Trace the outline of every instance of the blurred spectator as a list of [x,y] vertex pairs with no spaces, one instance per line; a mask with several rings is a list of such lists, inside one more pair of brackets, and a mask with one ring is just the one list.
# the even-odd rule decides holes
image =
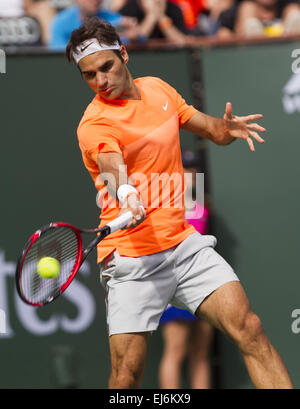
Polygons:
[[49,1],[51,4],[56,10],[56,11],[60,11],[64,9],[73,5],[74,4],[74,0],[49,0]]
[[75,5],[67,8],[58,13],[54,18],[51,27],[51,36],[49,44],[49,47],[53,49],[64,49],[68,42],[72,31],[79,27],[83,20],[92,16],[96,16],[109,22],[116,27],[122,39],[125,43],[134,38],[138,35],[135,29],[136,24],[136,20],[131,18],[127,18],[116,12],[102,8],[102,0],[74,0]]
[[25,14],[24,9],[24,1],[22,0],[2,0],[0,3],[0,17],[20,17],[24,15]]
[[[191,312],[168,305],[161,318],[160,322],[164,344],[164,348],[159,367],[159,380],[160,388],[165,389],[178,389],[182,387],[181,382],[181,377],[183,370],[183,365],[185,358],[188,358],[188,375],[189,387],[195,389],[207,389],[211,388],[211,375],[210,350],[214,332],[212,326],[207,322],[194,316]],[[201,234],[208,234],[208,221],[210,214],[208,207],[197,200],[196,189],[196,176],[199,160],[195,152],[188,150],[182,152],[182,160],[184,167],[184,172],[186,180],[185,201],[186,210],[185,217],[192,226]]]
[[222,14],[220,18],[221,22],[221,27],[217,35],[224,37],[231,37],[235,34],[239,35],[252,36],[258,35],[263,36],[277,36],[294,33],[300,33],[300,6],[298,0],[248,0],[238,3],[228,11]]
[[219,17],[219,27],[217,30],[216,35],[220,38],[229,38],[233,36],[235,27],[237,12],[239,5],[242,0],[236,0],[232,6],[228,9],[222,12]]
[[6,46],[20,46],[45,45],[49,42],[49,29],[50,23],[56,12],[48,0],[1,0],[0,5],[0,44]]
[[119,11],[125,4],[128,1],[126,0],[110,0],[110,8],[115,11]]
[[219,16],[223,11],[228,9],[234,5],[235,1],[233,0],[168,0],[174,3],[181,9],[184,19],[186,27],[189,33],[196,36],[203,35],[207,36],[215,34],[219,27]]
[[236,4],[236,0],[202,0],[206,8],[199,16],[199,25],[203,34],[209,36],[215,35],[221,26],[220,17],[225,11],[229,10]]
[[300,32],[300,7],[297,1],[289,0],[282,1],[276,0],[258,0],[254,1],[246,1],[240,5],[238,12],[235,30],[236,34],[251,36],[254,35],[280,35],[286,33]]
[[206,6],[207,0],[168,0],[171,2],[175,3],[181,10],[187,30],[189,30],[189,33],[196,35],[200,35],[204,33],[200,29],[198,22],[198,19],[201,13],[206,12]]
[[118,11],[125,16],[135,17],[139,24],[139,32],[147,38],[154,39],[167,39],[177,44],[182,45],[186,42],[188,32],[186,28],[184,19],[180,8],[173,2],[165,0],[113,0],[112,5],[113,9]]
[[24,0],[25,10],[28,15],[36,19],[39,23],[41,30],[42,42],[44,45],[48,44],[50,36],[50,24],[56,13],[55,9],[48,0]]

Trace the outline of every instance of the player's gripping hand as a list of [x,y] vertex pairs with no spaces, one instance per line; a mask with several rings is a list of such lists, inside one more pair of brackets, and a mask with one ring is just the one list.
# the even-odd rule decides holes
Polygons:
[[264,139],[259,136],[257,132],[264,132],[267,130],[256,123],[251,122],[260,119],[264,116],[259,114],[244,116],[239,117],[232,114],[232,105],[228,102],[226,105],[224,117],[224,125],[225,127],[224,132],[227,137],[232,138],[244,139],[248,144],[251,151],[254,152],[255,150],[254,144],[252,138],[261,144],[265,142]]
[[132,194],[127,197],[122,206],[122,208],[119,214],[119,216],[125,213],[129,210],[131,211],[133,215],[133,219],[123,228],[126,229],[133,228],[142,223],[146,217],[146,212],[139,199],[137,195],[136,194]]

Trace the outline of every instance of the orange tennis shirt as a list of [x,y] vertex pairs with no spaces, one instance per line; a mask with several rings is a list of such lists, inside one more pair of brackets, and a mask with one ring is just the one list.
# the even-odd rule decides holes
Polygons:
[[184,217],[184,181],[180,145],[179,128],[198,111],[193,107],[188,105],[173,87],[160,79],[153,77],[144,77],[133,80],[141,94],[141,100],[122,100],[106,101],[97,95],[86,109],[78,127],[78,138],[84,164],[91,176],[98,191],[98,200],[102,210],[100,216],[100,228],[116,217],[120,212],[119,202],[109,194],[104,183],[105,175],[101,175],[97,163],[97,157],[99,153],[112,152],[122,153],[127,170],[127,174],[133,180],[140,195],[140,199],[147,213],[146,219],[139,225],[132,229],[120,230],[106,237],[98,246],[98,263],[116,249],[121,256],[137,257],[156,253],[170,248],[178,244],[195,231],[194,227],[188,224]]

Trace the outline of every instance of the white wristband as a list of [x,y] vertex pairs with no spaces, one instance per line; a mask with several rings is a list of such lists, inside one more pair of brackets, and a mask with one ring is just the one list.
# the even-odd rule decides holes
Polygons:
[[137,190],[131,185],[127,184],[123,184],[118,188],[117,193],[118,199],[122,205],[124,203],[128,195],[133,192],[134,194],[135,192],[138,197],[139,195],[139,194]]

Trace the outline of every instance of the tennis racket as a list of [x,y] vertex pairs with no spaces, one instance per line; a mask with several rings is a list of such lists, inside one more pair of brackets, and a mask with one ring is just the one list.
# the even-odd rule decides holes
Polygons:
[[[36,231],[29,239],[25,245],[18,259],[16,270],[16,285],[18,293],[22,300],[26,303],[33,306],[43,306],[52,302],[66,290],[74,278],[80,267],[87,257],[100,241],[110,234],[126,226],[132,219],[132,214],[129,210],[100,229],[80,229],[70,224],[61,222],[53,222]],[[56,259],[60,264],[60,270],[57,278],[44,278],[38,273],[37,268],[39,260],[45,257],[51,257]],[[83,251],[82,233],[89,233],[97,235]]]

